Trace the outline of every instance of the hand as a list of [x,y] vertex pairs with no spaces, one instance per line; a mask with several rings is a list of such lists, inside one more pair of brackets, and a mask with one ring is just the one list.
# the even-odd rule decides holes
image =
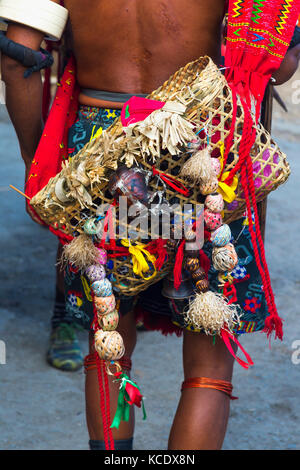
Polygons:
[[276,81],[273,85],[281,85],[287,81],[293,76],[297,69],[299,64],[300,56],[300,43],[287,52],[278,70],[273,73],[273,77]]
[[[44,226],[44,225],[36,216],[29,205],[28,204],[26,199],[25,203],[25,207],[26,211],[31,218],[32,220],[40,225]],[[25,165],[25,185],[24,185],[26,188],[26,183],[28,179],[31,165],[31,163],[29,163]]]

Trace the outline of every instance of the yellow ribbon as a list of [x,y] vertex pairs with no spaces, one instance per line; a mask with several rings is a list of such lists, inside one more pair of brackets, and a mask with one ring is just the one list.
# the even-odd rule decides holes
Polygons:
[[[219,184],[218,191],[226,202],[230,203],[234,201],[236,197],[236,195],[235,191],[238,185],[238,177],[235,175],[231,184],[232,185],[228,185],[225,181],[228,176],[230,172],[228,171],[224,172],[219,180]],[[218,144],[220,148],[220,153],[221,155],[220,159],[221,167],[221,171],[222,171],[224,164],[224,151],[225,147],[224,142],[220,141]]]
[[237,176],[234,176],[233,179],[231,186],[224,182],[228,176],[230,172],[224,172],[222,175],[221,180],[219,180],[219,184],[218,191],[222,196],[225,201],[229,203],[233,202],[235,200],[236,196],[235,190],[236,190],[238,184],[238,180]]
[[[133,246],[128,239],[125,239],[121,242],[123,246],[128,248],[129,252],[132,256],[133,268],[133,272],[137,275],[141,277],[146,280],[149,280],[155,276],[156,274],[155,262],[156,260],[155,256],[151,254],[144,248],[146,245],[139,243],[135,242]],[[154,268],[154,272],[148,278],[143,274],[149,272],[149,267],[148,260],[152,264]]]
[[89,285],[86,279],[82,274],[81,276],[81,280],[84,291],[87,298],[91,303],[92,301],[91,290]]
[[98,130],[97,130],[95,134],[94,133],[96,127],[94,124],[92,131],[91,137],[90,138],[90,142],[95,139],[99,137],[102,133],[103,132],[103,128],[101,127],[100,126]]

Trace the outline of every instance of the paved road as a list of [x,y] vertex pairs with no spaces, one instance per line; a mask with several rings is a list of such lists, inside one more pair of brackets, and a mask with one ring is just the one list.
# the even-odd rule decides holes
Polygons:
[[[10,183],[22,189],[24,175],[15,135],[4,107],[0,105],[0,149],[1,171],[0,179],[1,235],[1,276],[0,339],[6,343],[6,365],[0,365],[0,449],[87,449],[88,437],[85,424],[84,407],[84,375],[82,371],[75,373],[63,373],[49,367],[45,360],[54,290],[54,270],[56,242],[51,234],[31,222],[24,212],[24,200],[18,195],[7,188]],[[266,239],[267,255],[279,310],[285,321],[284,342],[272,341],[271,347],[263,334],[257,333],[243,338],[242,342],[254,360],[255,366],[247,371],[236,365],[233,383],[239,400],[233,403],[224,449],[300,449],[299,425],[300,365],[292,364],[293,341],[300,340],[299,305],[300,274],[299,269],[299,179],[300,171],[299,148],[299,105],[291,104],[291,82],[279,88],[290,109],[288,116],[275,105],[273,134],[283,150],[288,154],[293,173],[288,183],[273,194],[269,199]],[[133,373],[145,394],[148,418],[144,423],[138,413],[135,449],[165,449],[169,430],[179,396],[179,388],[182,378],[181,355],[181,340],[176,337],[162,337],[159,333],[139,332],[138,344],[134,357]],[[80,333],[82,348],[87,351],[86,333]]]

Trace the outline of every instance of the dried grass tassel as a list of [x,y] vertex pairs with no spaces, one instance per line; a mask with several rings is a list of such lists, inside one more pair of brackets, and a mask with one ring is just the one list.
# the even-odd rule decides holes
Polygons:
[[95,246],[90,236],[85,234],[81,234],[75,238],[68,244],[64,246],[63,253],[63,262],[72,264],[72,265],[76,266],[79,270],[83,271],[87,268],[92,265],[97,264],[97,260],[99,256],[99,251]]
[[226,329],[231,333],[234,326],[239,320],[239,316],[236,305],[227,303],[222,294],[216,293],[209,290],[207,292],[197,293],[194,299],[190,302],[189,309],[185,314],[185,321],[196,329],[204,330],[205,333],[210,335],[221,334],[221,330],[224,329],[224,325],[226,325]]
[[166,103],[162,109],[158,109],[154,111],[142,121],[130,124],[123,130],[129,140],[132,139],[140,149],[143,154],[151,154],[154,160],[160,153],[161,149],[167,149],[173,155],[177,155],[182,151],[181,147],[187,147],[188,143],[197,139],[194,129],[194,124],[187,120],[184,115],[186,109],[185,105],[175,101],[171,101]]
[[180,176],[194,183],[200,184],[207,184],[215,179],[215,174],[211,163],[211,159],[210,152],[208,146],[204,149],[200,150],[195,153],[186,161],[181,170]]

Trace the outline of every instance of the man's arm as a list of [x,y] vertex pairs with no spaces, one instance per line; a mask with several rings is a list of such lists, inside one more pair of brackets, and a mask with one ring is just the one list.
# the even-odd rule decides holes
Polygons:
[[[28,78],[24,78],[24,74],[25,68],[18,62],[3,54],[2,55],[1,65],[2,77],[6,85],[6,96],[7,108],[18,137],[20,146],[21,154],[25,163],[26,173],[28,172],[42,133],[43,128],[42,115],[42,85],[40,72],[32,73]],[[28,22],[28,16],[26,13],[26,1],[24,1],[21,8],[25,8],[24,13],[25,18],[24,22],[32,26],[32,28],[16,22],[10,22],[7,31],[7,37],[17,43],[35,50],[39,50],[45,34],[39,31],[40,26],[42,31],[46,31],[54,38],[59,39],[61,35],[67,19],[67,10],[59,5],[58,9],[47,6],[47,11],[50,18],[49,25],[45,20],[44,14],[34,18]],[[62,4],[61,0],[51,0],[52,4]],[[28,5],[32,9],[34,2],[29,2]],[[36,24],[38,29],[34,29]]]
[[[43,129],[42,116],[42,85],[40,72],[35,72],[29,78],[24,78],[24,74],[25,68],[18,62],[2,54],[1,66],[2,78],[6,85],[6,102],[8,111],[18,137],[22,157],[25,163],[26,173],[28,172]],[[39,50],[43,37],[43,33],[25,26],[14,24],[9,24],[7,32],[7,37],[18,43],[36,50]]]
[[300,44],[298,44],[292,48],[288,50],[281,64],[279,69],[273,74],[273,78],[276,80],[275,85],[280,85],[284,83],[290,79],[294,74],[299,66],[300,54]]

